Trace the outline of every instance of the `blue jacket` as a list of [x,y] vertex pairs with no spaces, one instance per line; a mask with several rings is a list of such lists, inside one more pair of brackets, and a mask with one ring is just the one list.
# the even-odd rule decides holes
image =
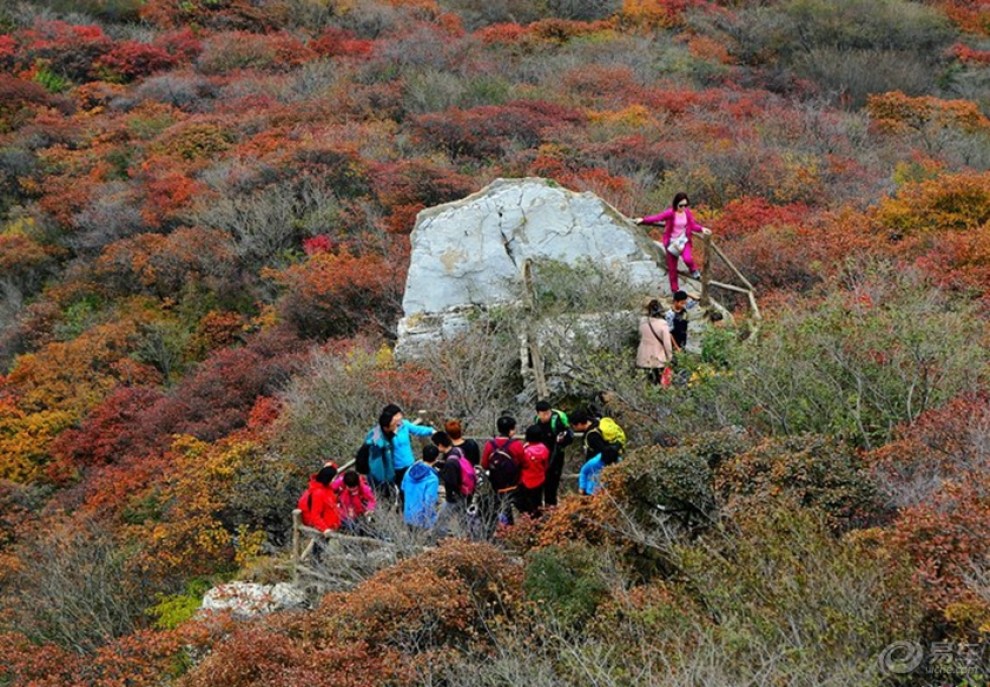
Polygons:
[[601,473],[605,466],[601,459],[601,454],[597,454],[583,464],[579,474],[579,488],[581,492],[590,495],[594,494],[598,489],[600,485],[599,481]]
[[421,461],[413,464],[405,474],[401,486],[404,496],[404,519],[407,524],[418,527],[429,529],[433,527],[437,518],[437,506],[439,494],[439,477],[435,469]]
[[395,477],[394,444],[394,438],[389,440],[379,426],[375,425],[366,435],[365,442],[369,447],[369,476],[372,484],[383,484],[393,482]]
[[429,438],[436,431],[428,425],[417,425],[404,419],[392,439],[394,462],[394,469],[399,470],[410,467],[416,460],[413,451],[410,434]]

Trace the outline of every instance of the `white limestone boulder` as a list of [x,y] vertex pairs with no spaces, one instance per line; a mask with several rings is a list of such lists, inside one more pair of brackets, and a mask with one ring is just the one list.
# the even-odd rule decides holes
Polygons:
[[509,302],[518,297],[524,261],[548,259],[572,265],[588,259],[622,273],[631,284],[643,287],[644,293],[662,295],[669,292],[667,276],[658,247],[642,229],[594,194],[572,192],[544,178],[498,179],[480,191],[460,200],[421,211],[411,236],[412,251],[403,304],[404,316],[399,325],[396,352],[400,357],[411,354],[420,347],[462,329],[474,309]]

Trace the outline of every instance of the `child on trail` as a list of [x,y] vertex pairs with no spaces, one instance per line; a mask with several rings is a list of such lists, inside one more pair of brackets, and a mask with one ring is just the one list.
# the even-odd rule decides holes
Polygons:
[[411,527],[429,530],[436,524],[440,479],[434,466],[439,455],[439,449],[431,444],[423,447],[422,460],[413,464],[405,473],[401,487],[404,495],[403,513],[405,522]]
[[684,350],[687,344],[689,315],[688,311],[696,304],[690,299],[685,291],[680,290],[674,293],[672,308],[666,312],[665,319],[674,343],[674,350],[679,352]]
[[329,486],[337,473],[336,464],[328,463],[318,473],[311,475],[308,487],[300,497],[297,506],[302,512],[302,520],[303,524],[325,533],[339,529],[341,524],[337,503],[336,495]]
[[352,470],[348,470],[342,474],[338,475],[331,484],[331,488],[336,494],[342,529],[355,534],[364,534],[368,531],[365,522],[367,516],[373,512],[376,506],[376,500],[374,492],[363,476]]
[[603,469],[607,466],[615,463],[620,460],[620,455],[618,450],[613,446],[607,446],[602,452],[589,459],[582,467],[579,474],[579,490],[581,494],[590,496],[597,492],[600,487],[600,476]]
[[543,489],[547,479],[547,473],[550,460],[550,453],[547,447],[543,442],[543,430],[535,424],[526,429],[524,448],[524,456],[520,474],[516,503],[519,510],[534,517],[538,515],[543,497]]

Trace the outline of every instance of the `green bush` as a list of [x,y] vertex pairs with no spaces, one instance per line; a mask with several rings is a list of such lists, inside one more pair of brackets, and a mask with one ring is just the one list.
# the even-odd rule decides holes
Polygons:
[[564,630],[579,630],[582,624],[593,616],[598,606],[607,595],[608,587],[599,565],[600,552],[582,546],[566,545],[559,547],[544,548],[532,553],[526,565],[524,587],[527,599],[536,603],[541,613],[545,614]]
[[752,448],[725,461],[717,471],[715,478],[716,487],[723,503],[730,507],[749,508],[754,504],[771,502],[781,496],[790,497],[800,506],[820,509],[831,527],[839,531],[870,524],[883,517],[884,505],[877,486],[855,450],[843,443],[827,437],[805,434],[791,437],[766,439]]
[[705,380],[705,388],[692,390],[717,399],[721,415],[739,423],[781,434],[815,433],[835,435],[867,449],[889,441],[897,424],[914,421],[920,414],[960,394],[979,389],[986,380],[989,360],[981,342],[986,333],[985,323],[970,304],[932,287],[921,274],[885,263],[850,264],[844,275],[824,286],[819,304],[782,311],[754,344],[740,347],[731,362],[731,373]]

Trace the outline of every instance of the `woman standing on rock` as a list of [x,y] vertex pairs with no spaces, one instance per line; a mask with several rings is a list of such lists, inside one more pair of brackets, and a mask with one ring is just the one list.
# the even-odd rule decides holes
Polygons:
[[701,275],[693,259],[691,237],[693,233],[711,234],[710,230],[700,225],[694,218],[689,208],[690,202],[686,193],[678,192],[674,197],[671,207],[658,214],[639,218],[633,220],[636,224],[657,225],[664,224],[662,243],[665,249],[669,283],[672,294],[679,290],[678,273],[678,259],[681,258],[690,271],[692,278],[698,279]]

